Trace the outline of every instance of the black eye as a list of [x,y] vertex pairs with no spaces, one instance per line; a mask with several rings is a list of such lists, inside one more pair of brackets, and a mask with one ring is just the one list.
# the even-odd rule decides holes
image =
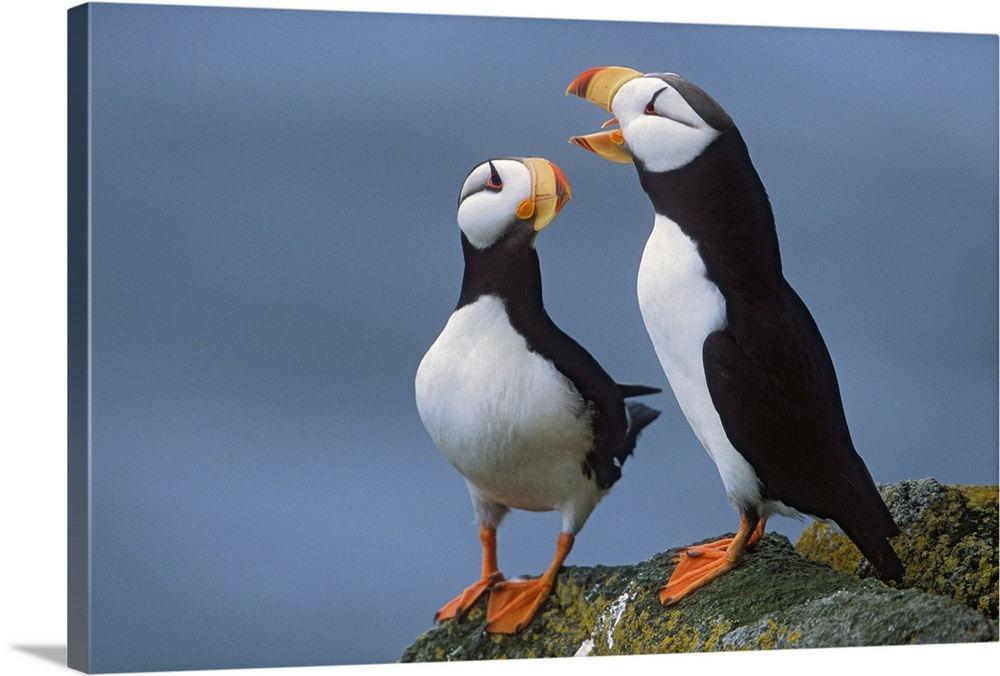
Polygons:
[[486,184],[486,189],[493,191],[497,191],[501,190],[503,186],[503,182],[499,174],[491,162],[489,164],[491,174]]

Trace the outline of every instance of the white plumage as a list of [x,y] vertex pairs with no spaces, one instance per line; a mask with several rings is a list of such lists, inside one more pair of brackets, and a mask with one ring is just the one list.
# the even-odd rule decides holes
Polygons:
[[529,349],[524,338],[511,327],[502,299],[487,295],[455,312],[421,362],[416,375],[416,399],[421,420],[439,449],[468,482],[480,524],[497,527],[507,507],[535,511],[560,510],[565,533],[577,533],[601,497],[595,483],[582,473],[582,461],[593,443],[589,412],[571,382],[547,360]]

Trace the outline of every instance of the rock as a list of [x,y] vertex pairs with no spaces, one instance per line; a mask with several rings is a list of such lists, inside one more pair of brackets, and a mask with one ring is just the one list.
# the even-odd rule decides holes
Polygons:
[[874,579],[847,575],[797,554],[788,539],[773,533],[765,536],[755,551],[737,569],[668,609],[660,605],[656,592],[673,570],[672,558],[681,550],[670,550],[633,566],[565,567],[560,574],[556,588],[537,617],[521,634],[514,636],[487,635],[483,631],[485,602],[481,600],[464,621],[449,621],[429,630],[404,651],[400,662],[601,655],[617,655],[806,647],[829,647],[997,641],[997,623],[947,597],[911,589],[895,590]]
[[[902,587],[948,596],[993,620],[998,618],[998,486],[963,486],[943,485],[932,478],[879,485],[879,489],[903,533],[892,542],[906,569]],[[841,572],[863,578],[875,576],[874,569],[848,538],[829,525],[817,523],[804,530],[795,548],[807,558],[826,564]]]

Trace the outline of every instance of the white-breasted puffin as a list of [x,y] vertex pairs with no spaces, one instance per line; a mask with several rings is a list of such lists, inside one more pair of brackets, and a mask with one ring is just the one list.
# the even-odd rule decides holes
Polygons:
[[736,537],[688,549],[659,596],[666,606],[736,567],[746,550],[761,540],[766,519],[772,514],[805,515],[837,523],[886,579],[900,581],[904,570],[888,539],[900,533],[851,439],[832,360],[810,312],[783,276],[774,219],[770,203],[741,134],[726,111],[701,88],[674,74],[644,74],[623,66],[590,69],[576,77],[566,91],[611,111],[619,128],[573,138],[569,141],[614,162],[632,162],[655,211],[653,229],[642,256],[637,283],[639,305],[648,333],[676,397],[692,429],[718,467],[727,495],[742,516]]
[[[415,379],[416,401],[420,418],[436,445],[467,481],[479,527],[483,553],[481,578],[435,614],[436,621],[463,616],[484,593],[489,592],[486,631],[513,634],[528,624],[547,597],[577,534],[599,501],[621,475],[621,467],[634,448],[638,433],[659,415],[659,411],[623,398],[662,391],[658,388],[616,384],[588,352],[553,323],[543,306],[539,260],[534,244],[536,233],[549,224],[570,197],[570,187],[559,167],[541,158],[498,158],[479,164],[466,178],[459,197],[458,214],[465,268],[457,307],[419,365]],[[553,562],[540,578],[508,582],[497,569],[496,529],[511,508],[535,511],[559,510],[563,521]]]

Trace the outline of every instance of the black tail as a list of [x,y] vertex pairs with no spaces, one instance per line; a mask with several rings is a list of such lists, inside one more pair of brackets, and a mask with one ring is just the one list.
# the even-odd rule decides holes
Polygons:
[[614,455],[620,467],[633,452],[639,433],[659,416],[661,412],[643,404],[635,402],[626,402],[626,408],[629,419],[629,426],[621,445]]
[[630,384],[617,384],[620,392],[623,398],[628,398],[661,393],[663,389],[650,386]]
[[857,530],[840,525],[844,532],[855,544],[861,552],[875,567],[879,572],[882,579],[902,582],[904,571],[903,565],[887,538],[898,534],[899,530],[890,518],[891,527],[887,532],[883,529],[872,529],[868,528]]
[[[660,415],[660,411],[640,403],[624,402],[627,428],[617,448],[611,449],[603,446],[603,457],[597,458],[593,449],[585,461],[583,470],[588,478],[595,474],[597,486],[603,490],[609,489],[621,476],[621,469],[626,459],[633,453],[639,433]],[[657,388],[638,385],[618,385],[622,398],[657,393],[661,391]],[[609,450],[613,451],[610,458],[607,454]]]
[[833,519],[864,555],[875,567],[883,579],[901,582],[904,574],[904,567],[887,539],[900,535],[900,530],[862,459],[854,452],[855,462],[845,466],[839,476],[841,487],[845,492],[838,501],[841,506],[839,515],[832,515]]

